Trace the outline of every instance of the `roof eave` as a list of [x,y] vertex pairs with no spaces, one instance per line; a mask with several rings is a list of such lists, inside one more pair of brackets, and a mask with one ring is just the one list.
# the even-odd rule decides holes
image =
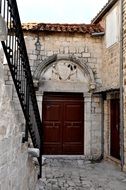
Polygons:
[[98,89],[93,92],[93,94],[99,94],[106,93],[114,91],[119,91],[120,87],[118,85],[117,87],[105,88]]
[[98,14],[91,22],[93,24],[97,24],[103,17],[115,4],[118,0],[110,0],[103,8]]

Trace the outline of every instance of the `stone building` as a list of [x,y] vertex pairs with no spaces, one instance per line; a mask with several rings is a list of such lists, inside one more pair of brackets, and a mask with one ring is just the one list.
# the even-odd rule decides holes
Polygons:
[[[124,169],[126,164],[125,116],[125,25],[126,0],[109,0],[108,2],[92,21],[91,24],[74,24],[26,23],[22,25],[31,69],[39,108],[40,115],[42,120],[42,130],[44,134],[43,150],[43,154],[48,155],[83,155],[84,159],[103,159],[111,160],[117,163]],[[5,174],[10,178],[10,182],[6,182],[6,189],[28,189],[29,186],[34,188],[37,173],[37,169],[28,153],[28,143],[23,144],[21,143],[24,130],[24,118],[8,67],[7,62],[1,54],[1,59],[0,80],[0,90],[1,94],[0,105],[0,114],[1,118],[0,131],[0,146],[5,146],[0,155],[0,171],[5,170],[5,173],[0,172],[1,189],[5,189],[3,184],[5,184]],[[17,180],[16,175],[22,176],[22,185]],[[15,170],[11,170],[12,166],[15,166]],[[24,183],[26,187],[21,187]],[[3,121],[12,121],[6,123]],[[121,29],[123,28],[123,34]],[[18,156],[16,153],[18,150]]]
[[104,34],[102,45],[103,43],[103,49],[102,56],[103,54],[102,63],[101,75],[102,77],[102,87],[97,92],[102,95],[103,105],[103,109],[102,111],[104,119],[103,117],[104,145],[104,157],[117,161],[115,158],[119,160],[121,159],[120,154],[121,149],[120,148],[120,94],[120,31],[118,25],[119,27],[121,23],[120,16],[120,2],[118,1],[109,1],[106,5],[101,11],[92,21],[93,24],[100,23],[103,27],[105,30],[105,36]]
[[[84,155],[88,158],[96,159],[104,156],[106,158],[119,162],[120,158],[120,115],[119,103],[120,93],[120,71],[119,73],[120,65],[120,40],[119,42],[120,32],[117,26],[120,21],[119,15],[120,6],[119,1],[109,1],[96,17],[92,21],[91,25],[40,24],[24,24],[23,27],[27,49],[32,70],[34,83],[36,87],[36,94],[37,94],[40,112],[42,118],[44,131],[44,154],[80,154]],[[82,116],[81,124],[79,124],[80,120],[75,110]],[[80,102],[83,101],[83,103],[77,105],[76,100],[77,96]],[[73,121],[71,118],[71,112],[74,116]],[[61,116],[62,111],[64,116],[62,118]],[[55,119],[51,118],[52,113]],[[109,26],[113,24],[113,28]],[[83,110],[81,107],[83,104]],[[75,114],[77,117],[75,120]]]
[[[92,93],[96,88],[100,87],[102,83],[100,73],[102,61],[101,57],[102,55],[102,36],[94,37],[93,32],[97,32],[102,35],[103,29],[98,25],[79,25],[47,24],[28,24],[23,26],[26,44],[33,75],[34,84],[36,85],[36,93],[38,100],[41,115],[44,127],[44,139],[48,138],[44,143],[44,154],[82,154],[90,158],[90,156],[99,157],[101,154],[101,101],[97,95],[93,95]],[[55,115],[50,118],[54,112]],[[62,117],[62,111],[64,116]],[[47,134],[51,134],[51,136]]]
[[124,123],[122,121],[123,125],[123,129],[122,131],[123,137],[123,142],[122,140],[123,147],[124,157],[123,162],[125,167],[123,168],[126,169],[126,79],[125,75],[126,59],[126,44],[125,46],[126,42],[126,16],[125,18],[126,12],[126,0],[124,0],[121,5],[122,11],[122,36],[121,40],[122,38],[121,44],[122,48],[121,49],[121,70],[122,78],[121,76],[122,90],[122,113],[123,113],[122,115]]

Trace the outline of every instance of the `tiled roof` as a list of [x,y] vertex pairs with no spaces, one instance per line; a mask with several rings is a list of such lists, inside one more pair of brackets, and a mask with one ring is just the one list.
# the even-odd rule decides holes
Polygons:
[[106,92],[117,91],[121,88],[118,86],[114,86],[112,87],[108,88],[110,87],[106,88],[102,88],[104,87],[99,88],[94,91],[94,94]]
[[98,33],[102,32],[105,30],[99,25],[101,24],[59,24],[43,23],[24,23],[26,24],[22,24],[22,27],[24,31],[33,31],[31,32],[38,31],[42,31],[46,32],[44,31],[51,32],[63,32],[67,33],[65,32],[74,33],[85,33],[83,34],[89,33],[87,34]]
[[91,23],[93,24],[97,24],[108,11],[113,7],[118,0],[108,0],[108,1],[98,14],[92,19]]

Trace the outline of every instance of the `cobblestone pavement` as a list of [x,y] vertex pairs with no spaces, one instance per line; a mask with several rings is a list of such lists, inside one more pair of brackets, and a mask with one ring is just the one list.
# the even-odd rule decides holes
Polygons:
[[53,161],[46,161],[45,165],[43,166],[42,179],[39,179],[36,190],[126,190],[126,173],[121,172],[119,168],[119,167],[105,161],[103,161],[100,163],[92,163],[88,161],[78,160],[70,160],[64,161],[64,159],[59,159],[58,161],[54,159]]

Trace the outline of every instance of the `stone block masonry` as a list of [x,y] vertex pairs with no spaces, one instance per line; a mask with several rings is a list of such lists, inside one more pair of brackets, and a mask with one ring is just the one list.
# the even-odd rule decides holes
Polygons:
[[120,62],[119,64],[120,59],[119,57],[119,53],[120,49],[119,51],[120,46],[119,43],[114,44],[112,47],[108,48],[105,47],[105,42],[104,40],[103,56],[102,71],[101,69],[102,75],[102,80],[104,88],[105,88],[109,89],[107,88],[118,87],[119,85],[119,68]]
[[[22,130],[24,123],[22,112],[20,112],[20,116],[22,119],[21,118],[19,122],[19,117],[18,112],[15,108],[12,98],[13,95],[12,90],[13,89],[11,84],[5,85],[5,82],[3,66],[2,62],[0,62],[0,73],[1,71],[0,78],[0,189],[3,190],[34,190],[37,179],[38,172],[38,168],[34,165],[33,161],[28,154],[28,144],[26,143],[22,144],[22,134],[23,136]],[[6,74],[9,72],[5,72]]]
[[35,33],[26,32],[25,34],[24,32],[25,38],[25,40],[28,53],[31,66],[31,69],[33,73],[36,69],[36,67],[46,59],[51,56],[56,54],[60,56],[74,55],[77,58],[86,62],[89,67],[91,67],[95,73],[95,78],[98,86],[101,86],[102,80],[99,79],[101,79],[101,75],[100,70],[101,72],[102,56],[102,39],[100,36],[97,40],[97,44],[95,38],[91,38],[88,34],[84,36],[85,35],[78,34],[74,35],[70,34],[55,33],[49,34],[42,32],[39,34],[39,38]]
[[[39,65],[41,65],[52,56],[55,55],[62,58],[65,56],[68,57],[73,57],[78,60],[79,60],[81,64],[85,64],[90,67],[93,72],[94,78],[96,85],[96,89],[103,88],[117,87],[119,83],[119,66],[118,68],[119,60],[118,52],[119,50],[119,44],[116,44],[109,49],[106,49],[105,44],[105,40],[101,37],[92,37],[88,34],[84,34],[78,33],[75,34],[59,32],[53,32],[49,33],[42,31],[38,33],[36,32],[24,31],[26,45],[28,53],[32,73],[34,78],[35,72]],[[70,81],[57,81],[55,80],[51,81],[51,76],[48,75],[47,79],[44,82],[41,75],[38,83],[39,87],[37,94],[38,103],[41,117],[42,119],[42,98],[44,91],[71,92],[81,92],[84,94],[85,108],[86,109],[84,117],[85,136],[85,140],[87,143],[85,146],[85,150],[86,154],[100,155],[101,151],[101,124],[102,126],[101,117],[101,107],[100,98],[91,98],[91,101],[88,103],[85,97],[86,96],[85,92],[86,90],[84,84],[82,88],[82,86]],[[15,108],[17,111],[20,120],[22,120],[21,113],[21,109],[14,89],[13,87],[12,99],[15,103],[14,104]],[[6,84],[11,85],[12,83],[11,78],[7,69],[7,65],[5,71]],[[47,73],[51,75],[51,70]],[[46,73],[46,70],[42,71]]]
[[[57,55],[57,57],[62,59],[65,57],[77,59],[79,63],[85,64],[92,69],[94,76],[97,88],[102,86],[102,82],[101,77],[102,57],[102,37],[98,37],[94,38],[87,34],[86,35],[75,33],[77,34],[63,33],[57,33],[53,32],[53,33],[40,32],[39,35],[36,32],[32,33],[28,32],[24,32],[26,45],[29,57],[32,72],[34,78],[34,74],[36,70],[40,65],[44,64],[45,60],[49,60],[50,56]],[[63,92],[83,92],[84,96],[85,105],[84,126],[84,154],[88,156],[95,155],[93,156],[99,157],[101,153],[101,109],[100,98],[98,97],[90,98],[92,97],[85,97],[86,95],[85,90],[86,92],[86,87],[82,86],[81,88],[82,81],[79,85],[71,81],[58,81],[54,80],[51,84],[51,71],[49,71],[48,74],[45,74],[46,80],[42,81],[43,76],[40,76],[38,84],[39,84],[39,88],[37,92],[37,96],[40,114],[42,118],[42,99],[44,91]],[[41,72],[43,73],[46,72],[46,69]],[[82,74],[77,77],[82,78],[81,77]],[[73,79],[74,81],[74,76]]]
[[124,108],[124,114],[123,112],[124,116],[123,114],[124,118],[124,169],[126,172],[126,139],[125,141],[126,137],[126,82],[125,84],[126,78],[126,74],[125,76],[126,70],[126,15],[125,17],[126,13],[126,0],[124,0],[123,3],[123,90],[124,88],[123,92]]
[[118,169],[117,167],[112,165],[112,164],[105,162],[97,163],[93,163],[87,162],[82,159],[79,158],[79,157],[75,160],[73,157],[68,159],[68,158],[61,157],[54,158],[52,159],[47,157],[46,159],[46,163],[43,167],[43,171],[42,172],[43,178],[39,180],[37,186],[36,190],[48,190],[46,189],[53,190],[104,190],[125,190],[125,174]]

